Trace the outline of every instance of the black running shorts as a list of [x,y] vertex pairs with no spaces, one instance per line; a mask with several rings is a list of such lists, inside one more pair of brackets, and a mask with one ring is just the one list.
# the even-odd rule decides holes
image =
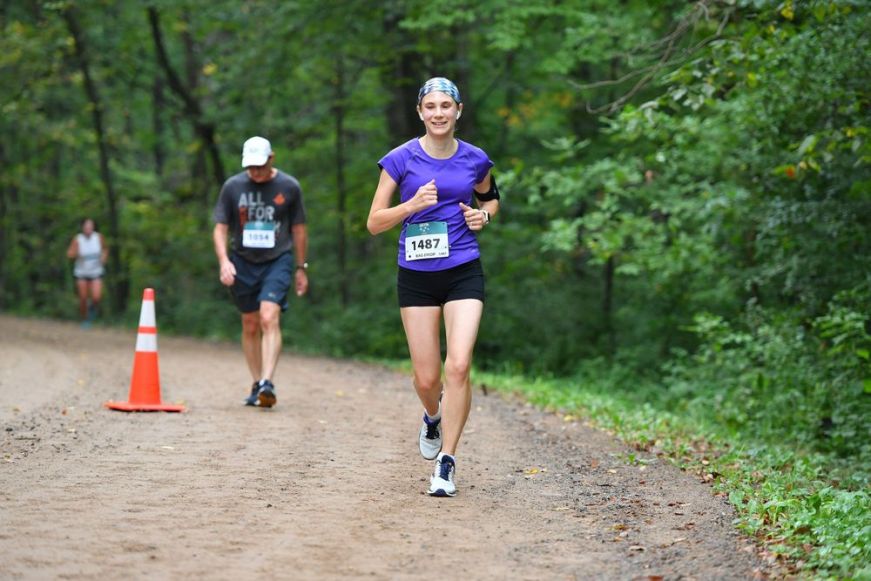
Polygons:
[[465,299],[476,299],[484,302],[485,290],[483,269],[480,260],[476,260],[449,269],[431,272],[411,270],[402,267],[398,268],[397,283],[399,307],[426,306],[442,306],[449,301]]
[[267,301],[277,303],[284,312],[288,308],[287,295],[293,280],[294,261],[290,253],[283,254],[273,260],[262,263],[253,263],[233,253],[230,258],[236,269],[235,281],[232,287],[232,292],[236,306],[240,312],[245,313],[259,311],[261,301]]

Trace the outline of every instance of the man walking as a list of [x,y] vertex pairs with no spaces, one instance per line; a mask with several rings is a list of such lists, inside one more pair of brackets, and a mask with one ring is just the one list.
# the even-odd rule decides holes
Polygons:
[[[213,215],[215,226],[213,232],[214,248],[219,263],[221,283],[231,288],[235,303],[241,314],[243,352],[254,382],[244,403],[251,406],[272,407],[277,401],[272,379],[281,349],[280,313],[288,308],[287,297],[292,281],[298,297],[304,295],[308,288],[306,253],[307,249],[307,233],[304,207],[300,185],[295,178],[273,167],[274,157],[270,142],[262,137],[253,137],[244,142],[241,165],[245,170],[228,179],[222,187]],[[228,237],[232,248],[228,254]]]

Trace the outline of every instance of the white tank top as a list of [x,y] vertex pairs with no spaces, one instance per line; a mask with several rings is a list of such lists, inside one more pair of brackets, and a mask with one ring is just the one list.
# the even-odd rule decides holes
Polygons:
[[74,276],[78,278],[98,278],[103,276],[104,270],[101,260],[102,247],[101,238],[95,231],[89,238],[80,232],[77,236],[78,255],[75,261],[74,270]]

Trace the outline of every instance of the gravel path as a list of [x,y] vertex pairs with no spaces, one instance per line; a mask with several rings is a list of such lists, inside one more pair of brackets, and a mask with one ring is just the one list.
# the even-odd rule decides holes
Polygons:
[[7,579],[359,579],[419,579],[431,571],[446,579],[751,579],[759,575],[752,547],[732,530],[732,509],[695,478],[653,458],[643,468],[625,463],[626,449],[606,434],[537,410],[509,398],[477,392],[458,458],[458,497],[438,500],[424,495],[432,465],[417,454],[416,437],[421,410],[407,376],[367,364],[283,354],[277,371],[278,405],[269,411],[239,405],[250,384],[239,346],[160,336],[159,347],[163,400],[187,404],[186,414],[130,414],[102,409],[103,401],[127,399],[136,330],[127,332],[0,315],[0,578]]

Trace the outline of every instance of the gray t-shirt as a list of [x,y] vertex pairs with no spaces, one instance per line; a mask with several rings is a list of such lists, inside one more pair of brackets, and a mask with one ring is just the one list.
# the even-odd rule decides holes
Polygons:
[[236,254],[251,262],[260,263],[274,259],[292,249],[291,226],[305,223],[305,212],[300,185],[294,177],[278,170],[274,178],[265,183],[255,183],[244,171],[228,179],[222,187],[213,215],[214,223],[228,224],[231,236],[231,247]]

